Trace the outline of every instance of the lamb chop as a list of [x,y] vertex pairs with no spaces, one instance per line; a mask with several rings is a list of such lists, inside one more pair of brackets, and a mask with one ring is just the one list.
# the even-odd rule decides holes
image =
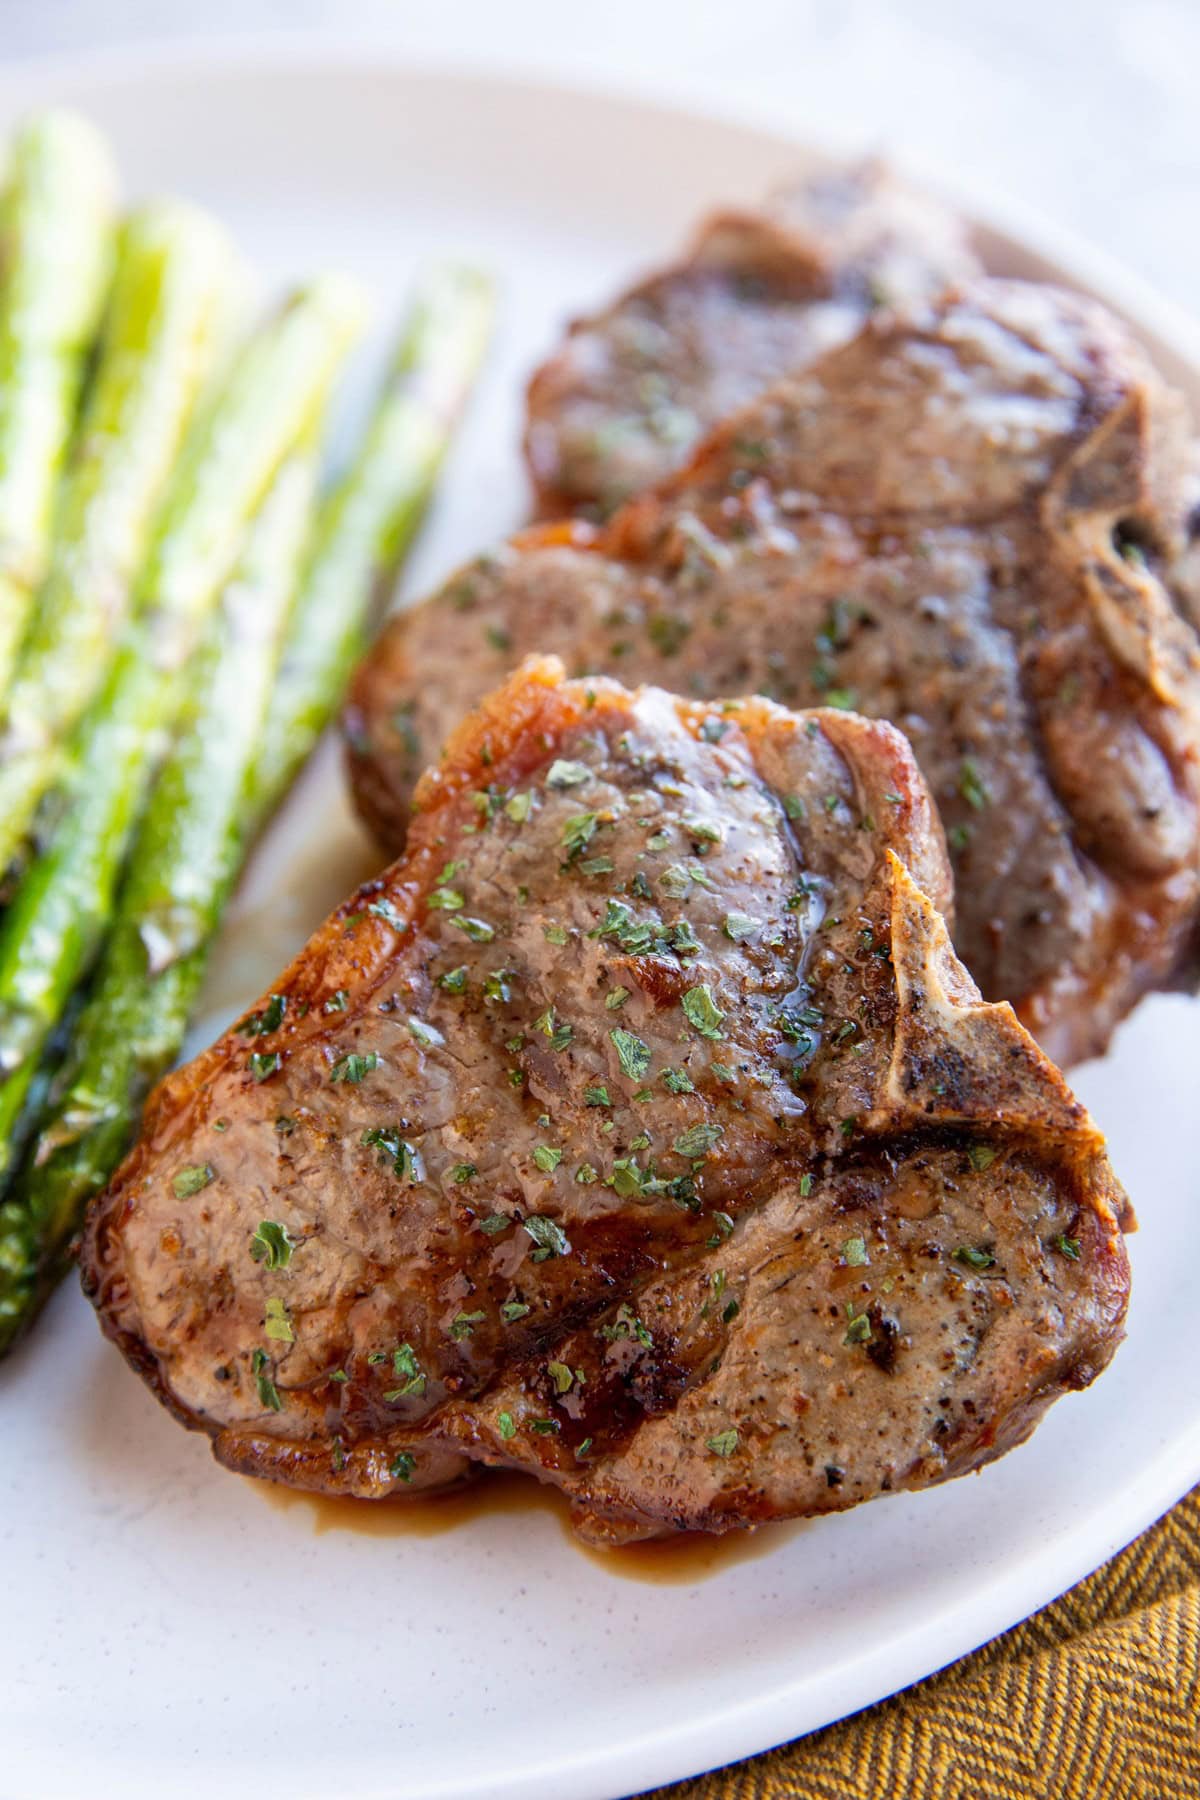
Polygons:
[[957,881],[955,944],[987,998],[1006,999],[1059,1062],[1101,1051],[1116,1023],[1144,992],[1194,977],[1200,880],[1200,659],[1195,632],[1158,572],[1176,567],[1184,547],[1190,464],[1181,412],[1125,330],[1095,305],[1049,288],[987,280],[935,301],[873,315],[857,338],[774,388],[710,436],[687,469],[595,530],[575,523],[534,528],[453,578],[434,599],[392,620],[358,676],[348,723],[359,804],[389,847],[402,842],[411,785],[464,711],[528,651],[559,653],[573,673],[601,671],[699,696],[757,690],[791,706],[825,702],[893,720],[909,737],[945,822]]
[[582,511],[601,517],[620,501],[680,466],[704,432],[778,379],[855,332],[873,305],[926,295],[979,272],[960,221],[931,198],[915,192],[877,161],[851,166],[824,166],[771,196],[762,208],[721,211],[704,222],[680,262],[644,280],[601,312],[574,322],[563,344],[536,372],[529,386],[526,455],[543,513]]
[[1119,1220],[1125,1204],[1094,1125],[1006,1006],[986,1005],[952,952],[940,915],[951,888],[940,827],[906,741],[893,727],[829,709],[794,715],[763,699],[716,703],[563,678],[560,664],[532,661],[462,727],[419,789],[406,855],[336,912],[243,1023],[156,1090],[139,1144],[89,1215],[83,1276],[108,1331],[183,1423],[207,1431],[228,1467],[306,1488],[373,1497],[446,1487],[480,1464],[521,1469],[565,1491],[579,1532],[599,1543],[825,1512],[973,1470],[1024,1438],[1052,1399],[1102,1370],[1121,1335],[1129,1274]]

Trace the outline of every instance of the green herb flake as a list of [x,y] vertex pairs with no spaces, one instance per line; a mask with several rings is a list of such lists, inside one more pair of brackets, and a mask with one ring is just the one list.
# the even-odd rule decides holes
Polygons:
[[1079,1260],[1080,1254],[1080,1241],[1060,1233],[1051,1240],[1054,1247],[1063,1255],[1071,1260]]
[[515,794],[506,802],[504,810],[508,818],[515,823],[520,824],[526,822],[530,814],[532,802],[532,796],[528,791],[519,794]]
[[682,1009],[689,1022],[698,1033],[708,1039],[719,1040],[723,1035],[719,1028],[725,1015],[717,1005],[710,988],[706,983],[685,991],[682,1000]]
[[260,1402],[263,1406],[275,1412],[280,1412],[283,1408],[283,1401],[271,1375],[267,1373],[269,1366],[269,1360],[262,1348],[256,1348],[252,1353],[251,1365]]
[[264,1327],[265,1335],[270,1339],[293,1344],[295,1340],[294,1329],[284,1301],[277,1297],[271,1297],[265,1301]]
[[715,1249],[732,1235],[734,1230],[734,1221],[730,1215],[722,1211],[717,1211],[712,1214],[713,1221],[717,1228],[715,1232],[706,1240],[707,1248]]
[[257,1084],[267,1080],[282,1067],[282,1060],[279,1052],[265,1053],[256,1052],[250,1055],[248,1062],[249,1071]]
[[849,1322],[843,1341],[844,1345],[851,1346],[863,1345],[872,1341],[872,1330],[869,1316],[865,1311],[855,1315],[852,1309],[852,1303],[848,1303],[847,1310],[849,1317]]
[[385,896],[370,903],[367,909],[369,914],[382,920],[398,933],[406,932],[407,923],[391,900]]
[[411,1453],[402,1451],[397,1454],[390,1465],[389,1472],[391,1478],[400,1480],[406,1483],[410,1482],[416,1467],[416,1459]]
[[516,1428],[512,1415],[507,1411],[501,1411],[497,1417],[497,1428],[500,1439],[504,1441],[509,1441],[515,1436]]
[[678,1154],[688,1158],[702,1158],[719,1140],[723,1134],[723,1127],[716,1124],[698,1123],[674,1139],[673,1148]]
[[344,989],[339,989],[324,1002],[322,1012],[327,1015],[345,1012],[348,1004],[348,992]]
[[672,1068],[668,1068],[662,1072],[661,1078],[668,1091],[673,1094],[680,1095],[695,1092],[694,1085],[686,1072]]
[[466,964],[444,973],[437,978],[437,986],[447,992],[462,993],[466,989],[468,972]]
[[842,1260],[848,1267],[861,1267],[869,1265],[870,1260],[864,1238],[860,1236],[846,1238],[842,1246]]
[[468,936],[474,943],[492,942],[496,936],[494,927],[485,920],[475,917],[454,913],[448,922]]
[[569,940],[569,935],[566,929],[560,925],[554,924],[549,924],[543,927],[543,934],[546,941],[558,946],[566,945]]
[[616,1051],[621,1069],[630,1079],[639,1080],[648,1071],[652,1057],[651,1049],[645,1042],[635,1035],[621,1028],[615,1028],[608,1033]]
[[472,1335],[475,1325],[482,1322],[486,1316],[485,1310],[481,1309],[470,1312],[460,1312],[452,1322],[449,1333],[452,1339],[459,1341]]
[[630,996],[630,990],[622,986],[617,986],[609,991],[605,1000],[606,1010],[619,1010]]
[[430,909],[452,912],[461,911],[465,904],[465,895],[459,890],[448,887],[438,887],[428,897],[427,904]]
[[723,922],[723,932],[733,942],[744,942],[757,932],[759,924],[751,917],[741,912],[731,911],[725,915]]
[[585,1106],[595,1108],[606,1108],[612,1106],[611,1098],[607,1086],[600,1085],[586,1087],[584,1094]]
[[210,1184],[215,1179],[215,1172],[209,1163],[182,1167],[172,1179],[172,1188],[177,1199],[191,1198]]
[[807,1197],[811,1194],[813,1186],[813,1176],[809,1172],[800,1177],[799,1190],[801,1197]]
[[968,1157],[972,1168],[978,1171],[986,1171],[996,1159],[997,1152],[991,1145],[983,1143],[973,1143],[968,1150]]
[[522,1222],[522,1227],[536,1246],[531,1255],[531,1261],[539,1262],[551,1257],[566,1256],[571,1252],[570,1242],[562,1228],[555,1220],[540,1214],[532,1214]]
[[241,1035],[252,1036],[269,1035],[278,1029],[282,1023],[287,1007],[287,996],[272,993],[269,997],[266,1006],[259,1012],[250,1015],[236,1028]]
[[799,795],[789,794],[782,797],[782,802],[785,813],[789,820],[802,820],[806,817],[807,809],[804,801]]
[[984,810],[989,803],[990,796],[984,784],[976,764],[971,758],[964,758],[961,764],[958,786],[959,793],[973,810]]
[[348,1053],[336,1059],[331,1069],[330,1080],[334,1083],[360,1084],[369,1073],[378,1067],[380,1059],[376,1052]]
[[262,1220],[251,1240],[250,1255],[257,1262],[261,1263],[269,1270],[284,1268],[289,1265],[297,1245],[288,1232],[286,1225],[270,1220]]
[[727,1459],[733,1455],[739,1446],[739,1433],[737,1429],[730,1428],[715,1435],[706,1440],[706,1447],[713,1454],[719,1457]]
[[561,1150],[540,1143],[534,1148],[533,1159],[538,1169],[546,1173],[553,1173],[562,1161],[563,1154]]
[[562,791],[582,784],[591,778],[592,772],[586,764],[576,761],[557,759],[551,766],[546,777],[546,785],[553,790]]
[[578,857],[591,841],[596,831],[600,816],[594,811],[571,816],[564,822],[561,840],[567,852],[569,860]]
[[574,1380],[571,1369],[561,1362],[553,1361],[547,1365],[547,1372],[553,1385],[556,1396],[565,1395],[572,1387]]
[[519,1301],[510,1301],[502,1304],[500,1308],[500,1314],[505,1323],[515,1322],[526,1316],[531,1310],[530,1305]]
[[992,1252],[982,1247],[960,1246],[952,1253],[955,1260],[973,1269],[982,1270],[995,1266],[996,1258]]

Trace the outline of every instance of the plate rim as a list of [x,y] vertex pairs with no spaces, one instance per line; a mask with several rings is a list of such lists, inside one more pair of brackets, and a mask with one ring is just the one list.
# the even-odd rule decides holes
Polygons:
[[[938,1672],[1053,1601],[1139,1535],[1200,1481],[1199,1418],[1128,1483],[1088,1533],[1068,1519],[1035,1550],[933,1616],[836,1666],[713,1711],[666,1724],[634,1740],[463,1784],[458,1777],[422,1785],[421,1800],[608,1800],[738,1762],[847,1717]],[[155,37],[83,51],[19,56],[0,68],[0,106],[45,103],[64,90],[77,90],[82,105],[88,88],[142,83],[163,72],[203,82],[237,75],[269,82],[292,76],[418,80],[549,97],[565,96],[699,127],[740,131],[775,152],[848,154],[870,148],[865,139],[804,136],[773,107],[720,101],[703,92],[691,95],[642,76],[619,84],[507,61],[498,69],[469,54],[431,58],[410,55],[401,44],[365,37],[349,42],[326,31]],[[902,145],[886,152],[896,166],[964,212],[970,222],[1055,266],[1069,282],[1115,309],[1142,335],[1158,340],[1200,382],[1200,322],[1108,251],[1024,203],[1005,198],[977,181],[957,182]],[[394,1786],[378,1787],[370,1770],[355,1785],[364,1800],[394,1800]]]

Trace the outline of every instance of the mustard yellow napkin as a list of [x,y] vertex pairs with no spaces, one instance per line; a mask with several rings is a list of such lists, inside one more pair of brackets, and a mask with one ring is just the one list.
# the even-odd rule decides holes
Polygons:
[[1138,1540],[1048,1608],[937,1675],[893,1698],[785,1747],[704,1777],[658,1790],[652,1800],[1200,1800],[1200,1492],[1198,1488]]

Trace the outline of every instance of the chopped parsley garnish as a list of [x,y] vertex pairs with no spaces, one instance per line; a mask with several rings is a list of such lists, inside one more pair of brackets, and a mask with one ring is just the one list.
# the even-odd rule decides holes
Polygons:
[[445,991],[456,993],[460,993],[465,990],[467,983],[467,965],[460,966],[444,973],[437,978],[437,985]]
[[751,917],[741,912],[731,911],[725,915],[723,922],[724,933],[732,942],[744,942],[758,931],[758,923]]
[[813,1178],[810,1173],[806,1173],[801,1177],[799,1185],[799,1192],[802,1197],[807,1197],[811,1194],[813,1185]]
[[415,1457],[410,1452],[399,1452],[390,1465],[389,1474],[394,1479],[398,1479],[407,1483],[411,1481],[416,1465]]
[[267,1372],[270,1360],[261,1348],[256,1348],[253,1352],[251,1362],[252,1371],[255,1377],[258,1396],[262,1405],[275,1412],[282,1411],[283,1401],[271,1376]]
[[843,1341],[845,1345],[850,1346],[865,1344],[872,1341],[872,1332],[869,1314],[865,1311],[856,1314],[853,1309],[853,1303],[847,1302],[847,1311],[849,1322]]
[[706,1440],[706,1446],[711,1453],[722,1458],[728,1458],[732,1456],[739,1446],[739,1433],[737,1429],[731,1428],[717,1434]]
[[714,1250],[725,1240],[732,1235],[734,1228],[734,1221],[730,1215],[722,1211],[713,1212],[712,1217],[717,1229],[706,1241],[707,1247]]
[[543,933],[545,940],[558,946],[566,945],[569,939],[569,934],[565,928],[556,924],[549,924],[543,927]]
[[561,1362],[553,1361],[547,1365],[547,1371],[554,1388],[555,1394],[560,1396],[566,1394],[575,1382],[571,1369]]
[[842,1259],[845,1264],[852,1267],[868,1266],[870,1260],[864,1238],[860,1236],[846,1238],[842,1247]]
[[587,765],[577,761],[558,759],[551,766],[546,777],[546,785],[553,790],[563,790],[580,785],[591,778],[592,772]]
[[961,765],[958,785],[960,794],[973,810],[983,810],[988,805],[990,797],[981,777],[977,766],[971,758],[964,758]]
[[723,1127],[716,1124],[698,1123],[674,1139],[673,1148],[678,1154],[690,1158],[703,1157],[719,1140],[723,1134]]
[[403,1398],[424,1396],[427,1385],[427,1378],[418,1361],[412,1346],[406,1342],[392,1352],[393,1373],[398,1377],[403,1375],[407,1378],[402,1384],[384,1393],[383,1398],[388,1404]]
[[533,1154],[533,1159],[538,1169],[546,1173],[553,1173],[562,1161],[563,1152],[559,1149],[542,1144],[535,1146]]
[[1060,1233],[1052,1239],[1053,1246],[1063,1255],[1072,1260],[1078,1260],[1080,1256],[1080,1241]]
[[374,1052],[359,1053],[355,1052],[345,1054],[337,1059],[332,1066],[330,1077],[332,1083],[347,1083],[356,1085],[362,1082],[367,1074],[374,1070],[379,1064],[379,1056]]
[[995,1255],[984,1247],[960,1246],[953,1253],[955,1260],[974,1269],[981,1270],[992,1267],[996,1261]]
[[507,1411],[501,1411],[497,1417],[497,1425],[499,1437],[505,1441],[511,1440],[515,1435],[516,1427],[511,1414]]
[[702,984],[685,992],[682,998],[682,1008],[690,1024],[704,1037],[715,1040],[723,1037],[719,1027],[725,1015],[717,1005],[708,984]]
[[248,1068],[255,1082],[262,1083],[271,1077],[283,1065],[279,1052],[265,1053],[256,1052],[250,1055],[248,1062]]
[[532,795],[528,792],[515,794],[506,802],[504,810],[508,818],[518,824],[526,822],[530,813],[532,801]]
[[450,887],[438,887],[428,896],[427,906],[432,909],[453,912],[461,911],[465,904],[465,895],[460,891]]
[[646,1347],[653,1347],[653,1336],[628,1303],[622,1303],[618,1308],[611,1323],[599,1327],[598,1336],[609,1342],[614,1342],[634,1339]]
[[296,1241],[292,1239],[285,1224],[270,1220],[262,1220],[251,1240],[250,1255],[256,1262],[260,1262],[269,1270],[287,1267],[297,1246]]
[[454,1165],[452,1172],[452,1178],[456,1184],[461,1185],[472,1179],[478,1173],[477,1166],[470,1162],[460,1162]]
[[285,1302],[277,1297],[271,1297],[265,1301],[264,1328],[266,1336],[270,1339],[288,1343],[295,1342],[295,1334]]
[[510,1301],[502,1304],[500,1308],[501,1318],[507,1323],[515,1322],[524,1317],[530,1312],[531,1308],[529,1304],[518,1301]]
[[391,900],[385,896],[370,903],[367,908],[369,914],[384,921],[397,932],[407,931],[407,924]]
[[783,797],[783,807],[786,815],[791,821],[802,820],[806,817],[807,808],[804,801],[799,795],[789,794]]
[[983,1143],[973,1143],[968,1150],[968,1157],[972,1168],[978,1171],[983,1171],[989,1168],[996,1158],[997,1151],[990,1145]]
[[286,996],[279,994],[271,994],[265,1007],[259,1012],[250,1015],[237,1027],[239,1034],[247,1036],[259,1036],[271,1034],[279,1028],[282,1023],[287,1005]]
[[535,1418],[529,1421],[531,1430],[541,1435],[552,1435],[561,1432],[561,1425],[558,1420],[551,1418]]
[[594,1085],[586,1088],[584,1095],[585,1106],[596,1108],[603,1108],[610,1107],[612,1103],[607,1086],[601,1085]]
[[474,942],[489,942],[495,939],[495,928],[484,920],[476,917],[454,913],[448,922],[468,936]]
[[346,1011],[348,1000],[347,990],[339,989],[323,1003],[322,1012],[328,1015]]
[[668,1068],[662,1072],[661,1080],[670,1092],[677,1095],[695,1092],[694,1085],[686,1072],[672,1068]]
[[568,860],[575,859],[590,842],[595,833],[600,816],[593,811],[572,816],[565,821],[562,832],[562,841],[568,855]]
[[484,1320],[487,1313],[481,1309],[471,1312],[460,1312],[453,1321],[450,1328],[450,1336],[457,1341],[472,1335],[474,1326]]
[[638,1080],[648,1071],[652,1057],[651,1049],[645,1042],[635,1035],[621,1028],[615,1028],[608,1033],[617,1053],[621,1069],[631,1079]]
[[551,1257],[564,1256],[570,1253],[571,1245],[561,1226],[554,1220],[544,1215],[533,1214],[522,1221],[522,1227],[536,1246],[531,1255],[531,1260],[539,1262]]
[[382,1152],[384,1157],[392,1161],[393,1171],[398,1178],[403,1178],[406,1173],[414,1180],[420,1179],[420,1166],[418,1154],[414,1147],[401,1137],[397,1127],[374,1127],[364,1130],[359,1141],[365,1147],[376,1147]]
[[210,1164],[200,1165],[185,1166],[176,1173],[172,1180],[172,1186],[175,1196],[179,1199],[191,1198],[211,1183],[215,1176],[215,1172]]

